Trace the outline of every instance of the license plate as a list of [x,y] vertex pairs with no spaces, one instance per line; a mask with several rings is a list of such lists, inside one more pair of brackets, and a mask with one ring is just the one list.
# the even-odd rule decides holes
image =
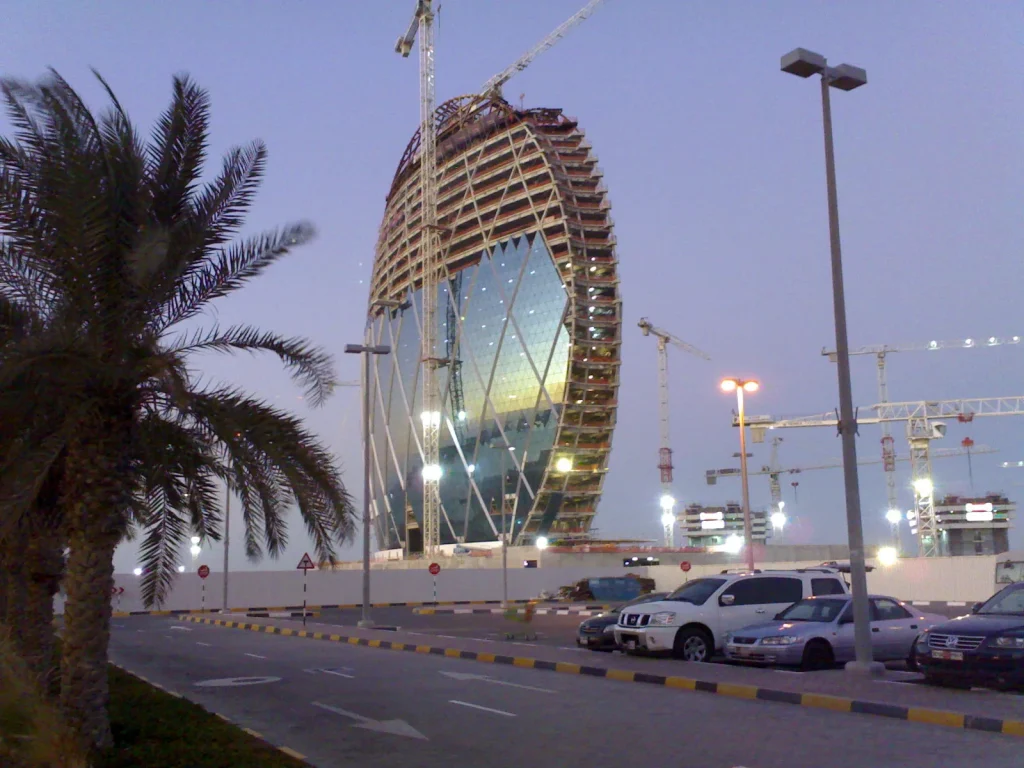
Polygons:
[[626,643],[626,648],[629,650],[635,650],[636,646],[636,641],[634,640],[627,640]]
[[739,647],[735,650],[737,650],[740,656],[749,656],[751,653],[751,649],[747,647]]
[[955,651],[933,650],[931,652],[932,658],[946,660],[959,661],[963,661],[964,657],[963,652]]

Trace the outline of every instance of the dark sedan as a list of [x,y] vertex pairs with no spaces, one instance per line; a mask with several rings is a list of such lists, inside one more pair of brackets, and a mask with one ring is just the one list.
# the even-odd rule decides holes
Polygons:
[[971,614],[935,626],[918,637],[915,647],[916,663],[930,684],[968,689],[971,685],[1010,688],[1024,687],[1024,583],[1017,583],[1003,589],[986,602],[975,606]]
[[618,607],[583,621],[578,628],[577,642],[580,646],[600,651],[611,651],[617,648],[614,635],[614,628],[618,620],[619,613],[625,608],[634,605],[661,600],[667,596],[666,591],[642,595]]

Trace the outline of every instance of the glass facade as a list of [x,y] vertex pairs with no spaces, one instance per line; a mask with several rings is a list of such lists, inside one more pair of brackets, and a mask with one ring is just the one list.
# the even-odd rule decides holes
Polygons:
[[[502,529],[502,473],[504,467],[505,527],[514,536],[521,531],[534,504],[551,460],[566,391],[570,349],[568,295],[542,235],[529,233],[480,252],[467,266],[440,283],[437,297],[436,357],[448,360],[437,369],[443,417],[440,433],[441,543],[494,540]],[[383,549],[401,548],[422,517],[421,340],[422,291],[407,295],[402,307],[375,316],[370,324],[373,343],[391,345],[392,354],[371,358],[372,495],[379,546]]]

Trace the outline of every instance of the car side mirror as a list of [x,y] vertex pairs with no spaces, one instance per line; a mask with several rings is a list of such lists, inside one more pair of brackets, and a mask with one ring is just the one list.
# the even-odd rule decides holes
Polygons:
[[978,603],[974,603],[971,608],[971,613],[973,614],[977,614],[981,608],[983,604],[983,603],[979,602]]
[[732,606],[735,602],[735,595],[731,594],[725,594],[720,597],[719,602],[721,606]]

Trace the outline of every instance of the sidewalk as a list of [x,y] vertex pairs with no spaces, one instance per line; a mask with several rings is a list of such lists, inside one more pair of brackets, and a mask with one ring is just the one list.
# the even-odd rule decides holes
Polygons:
[[628,682],[652,684],[751,699],[757,699],[938,724],[1024,736],[1024,696],[993,692],[945,690],[907,682],[921,677],[904,671],[888,671],[882,679],[856,678],[841,670],[807,673],[640,657],[582,651],[578,652],[546,646],[465,638],[443,638],[406,631],[371,630],[308,622],[304,631],[301,621],[254,619],[247,623],[181,615],[180,620],[249,629],[263,627],[266,632],[380,648],[458,657],[482,662],[601,677]]

